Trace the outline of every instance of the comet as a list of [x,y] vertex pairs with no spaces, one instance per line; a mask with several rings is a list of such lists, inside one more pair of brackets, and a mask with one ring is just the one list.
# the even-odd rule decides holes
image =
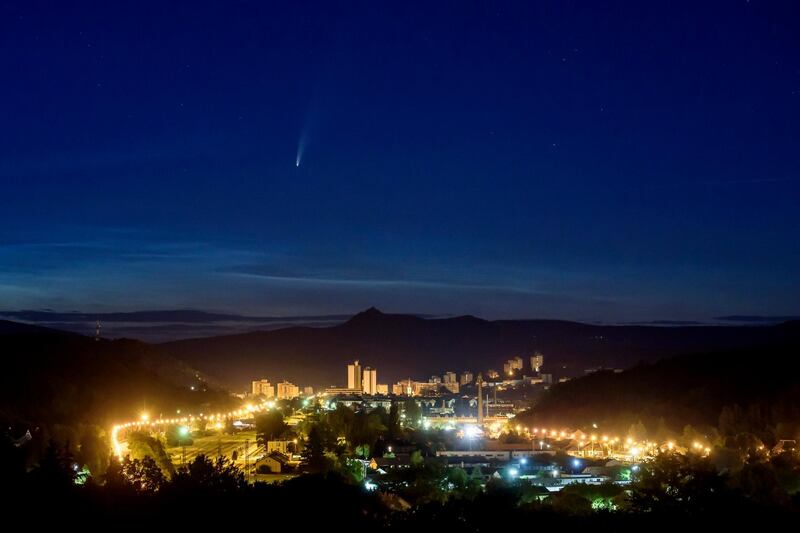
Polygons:
[[301,163],[305,147],[306,141],[306,135],[305,130],[301,135],[298,144],[295,163],[296,167],[299,167]]

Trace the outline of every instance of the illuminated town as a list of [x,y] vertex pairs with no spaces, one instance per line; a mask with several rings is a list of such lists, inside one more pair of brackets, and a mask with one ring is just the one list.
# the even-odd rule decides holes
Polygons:
[[[530,358],[533,377],[510,378],[515,370],[523,371],[523,358],[517,357],[505,363],[506,380],[493,371],[496,381],[484,381],[479,371],[473,383],[473,373],[465,370],[457,380],[454,371],[431,377],[426,383],[406,379],[392,386],[393,394],[387,394],[387,385],[375,385],[377,370],[367,367],[362,370],[358,360],[347,366],[347,387],[333,387],[315,395],[309,386],[302,395],[299,387],[287,382],[278,383],[277,392],[267,379],[254,380],[241,408],[226,412],[183,414],[167,417],[143,412],[138,419],[114,425],[110,432],[114,452],[121,461],[130,454],[126,441],[127,434],[150,434],[163,438],[171,432],[178,435],[178,445],[169,450],[173,464],[186,464],[200,454],[227,458],[242,470],[248,479],[270,479],[269,474],[281,474],[281,480],[309,471],[304,448],[312,421],[341,409],[368,415],[381,408],[384,414],[397,411],[400,427],[437,435],[438,447],[433,454],[449,467],[468,468],[480,475],[481,484],[494,477],[527,480],[552,492],[574,483],[600,485],[606,483],[627,484],[640,465],[661,454],[708,456],[712,450],[709,438],[687,442],[676,440],[656,441],[629,434],[608,434],[596,425],[580,429],[562,423],[546,427],[531,427],[517,419],[517,414],[524,413],[513,401],[497,401],[497,391],[513,392],[516,387],[548,387],[553,378],[540,372],[545,357],[538,353]],[[356,456],[345,460],[363,465],[365,486],[372,490],[384,488],[383,476],[389,469],[410,467],[412,448],[390,440],[366,446]],[[281,413],[287,429],[272,441],[257,433],[258,418],[270,413]],[[336,436],[342,444],[353,446],[344,433]],[[769,451],[761,444],[754,451],[768,456]],[[777,452],[785,445],[794,445],[794,441],[780,441]],[[460,394],[459,387],[473,391],[476,395]]]
[[6,530],[202,531],[515,533],[525,531],[723,531],[797,523],[800,505],[800,0],[656,2],[626,0],[374,1],[139,0],[132,2],[2,0],[0,11],[0,512]]

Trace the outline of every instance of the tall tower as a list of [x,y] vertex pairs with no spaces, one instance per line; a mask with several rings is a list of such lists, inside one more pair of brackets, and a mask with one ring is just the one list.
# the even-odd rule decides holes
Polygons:
[[353,390],[359,391],[359,392],[363,391],[362,380],[362,374],[361,367],[358,360],[355,360],[353,364],[348,365],[348,384],[347,388]]
[[477,389],[478,409],[478,414],[477,418],[478,422],[478,425],[482,427],[484,421],[483,408],[483,403],[482,390],[483,380],[482,375],[483,374],[479,373],[476,380]]
[[101,323],[99,319],[96,322],[96,328],[95,337],[95,341],[99,341],[101,333]]
[[366,394],[371,395],[375,395],[377,392],[377,370],[369,367],[366,367],[363,372],[363,380],[362,378],[363,392]]

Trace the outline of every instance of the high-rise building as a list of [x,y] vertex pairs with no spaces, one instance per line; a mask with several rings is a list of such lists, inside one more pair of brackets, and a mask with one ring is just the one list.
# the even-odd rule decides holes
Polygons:
[[460,379],[460,385],[463,385],[462,386],[473,382],[473,373],[470,371],[465,371],[461,374]]
[[369,367],[366,367],[363,372],[363,376],[362,383],[364,393],[369,395],[373,395],[377,393],[377,370]]
[[388,384],[377,384],[377,394],[382,395],[388,395],[389,393],[389,388]]
[[508,360],[504,365],[504,374],[508,375],[512,375],[515,370],[522,370],[523,366],[523,359],[520,357],[516,357]]
[[441,379],[438,375],[434,375],[429,379],[428,383],[435,384],[441,383]]
[[252,394],[257,396],[258,395],[262,395],[268,398],[271,398],[275,396],[275,388],[270,384],[269,380],[265,379],[261,379],[252,381]]
[[456,373],[451,371],[447,371],[443,376],[442,382],[445,384],[456,383],[457,383],[457,377]]
[[534,355],[530,357],[530,364],[533,371],[539,373],[544,363],[544,355],[537,351]]
[[362,383],[362,376],[361,367],[358,360],[355,360],[353,364],[348,365],[347,369],[348,377],[348,383],[347,388],[351,390],[361,391],[363,390]]
[[305,386],[303,390],[303,395],[306,396],[313,396],[314,394],[314,390],[312,386]]
[[299,387],[287,381],[282,382],[277,384],[277,399],[291,399],[299,396],[300,394]]

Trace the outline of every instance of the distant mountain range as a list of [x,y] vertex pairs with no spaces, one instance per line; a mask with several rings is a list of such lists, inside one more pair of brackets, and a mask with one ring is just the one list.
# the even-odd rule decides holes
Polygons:
[[[99,339],[23,323],[0,320],[0,351],[6,370],[0,374],[0,422],[103,423],[133,416],[142,409],[166,413],[178,408],[192,409],[205,404],[219,405],[232,400],[218,391],[223,386],[243,391],[250,380],[265,377],[275,382],[287,379],[299,385],[345,386],[346,364],[358,358],[364,366],[377,367],[379,383],[391,383],[406,377],[423,380],[450,371],[501,369],[504,361],[513,356],[523,356],[528,369],[528,356],[538,350],[545,355],[545,371],[558,377],[583,375],[585,369],[596,367],[626,368],[672,356],[755,347],[798,345],[800,341],[800,321],[774,325],[728,326],[609,326],[550,320],[511,320],[489,321],[470,316],[436,318],[383,313],[372,308],[330,327],[296,327],[153,344],[138,341]],[[762,361],[754,356],[751,364],[754,380],[768,381],[773,361]],[[691,358],[685,359],[684,371],[692,373]],[[199,392],[205,382],[211,385],[208,394]]]
[[255,330],[268,330],[300,325],[314,327],[321,327],[342,323],[352,315],[273,316],[271,317],[207,312],[194,310],[178,310],[96,313],[70,312],[59,312],[48,310],[24,310],[20,311],[0,311],[0,319],[20,321],[46,327],[92,336],[96,328],[96,323],[100,320],[102,336],[108,338],[133,338],[149,342],[164,342],[172,340],[249,332]]
[[[92,336],[95,332],[97,321],[101,323],[101,335],[105,338],[132,338],[151,343],[160,343],[185,339],[230,335],[288,328],[293,326],[324,327],[342,324],[353,316],[349,314],[267,316],[251,316],[232,313],[222,313],[197,310],[151,310],[128,312],[89,313],[85,312],[62,312],[46,309],[34,310],[0,310],[0,319],[12,320]],[[743,325],[770,325],[800,319],[795,316],[730,315],[713,318],[707,321],[693,320],[655,320],[631,322],[594,323],[596,325],[638,325],[672,327],[676,326]],[[418,318],[444,318],[430,315],[414,314]]]
[[796,321],[800,320],[800,316],[795,315],[779,316],[747,315],[730,315],[728,316],[716,317],[715,320],[727,322],[752,323],[777,323],[791,321]]
[[585,369],[599,366],[627,368],[641,361],[652,361],[669,356],[780,343],[800,337],[800,322],[754,326],[605,326],[553,320],[507,320],[489,321],[470,316],[431,319],[410,315],[385,314],[373,308],[356,315],[344,323],[324,328],[298,327],[171,342],[160,345],[167,352],[201,370],[241,389],[252,379],[266,377],[274,382],[287,379],[299,385],[329,386],[345,384],[346,364],[355,359],[378,369],[378,383],[391,383],[406,377],[421,379],[448,371],[502,369],[503,360],[518,355],[526,358],[537,350],[546,356],[546,370],[557,377],[582,375]]
[[24,310],[20,311],[0,311],[0,315],[18,320],[41,322],[51,321],[58,322],[83,322],[100,320],[106,322],[171,322],[194,323],[209,323],[226,321],[245,322],[258,322],[304,320],[314,320],[347,319],[351,315],[316,315],[267,317],[263,316],[250,316],[235,314],[217,313],[195,310],[174,310],[96,313],[70,312],[61,312],[41,310]]

